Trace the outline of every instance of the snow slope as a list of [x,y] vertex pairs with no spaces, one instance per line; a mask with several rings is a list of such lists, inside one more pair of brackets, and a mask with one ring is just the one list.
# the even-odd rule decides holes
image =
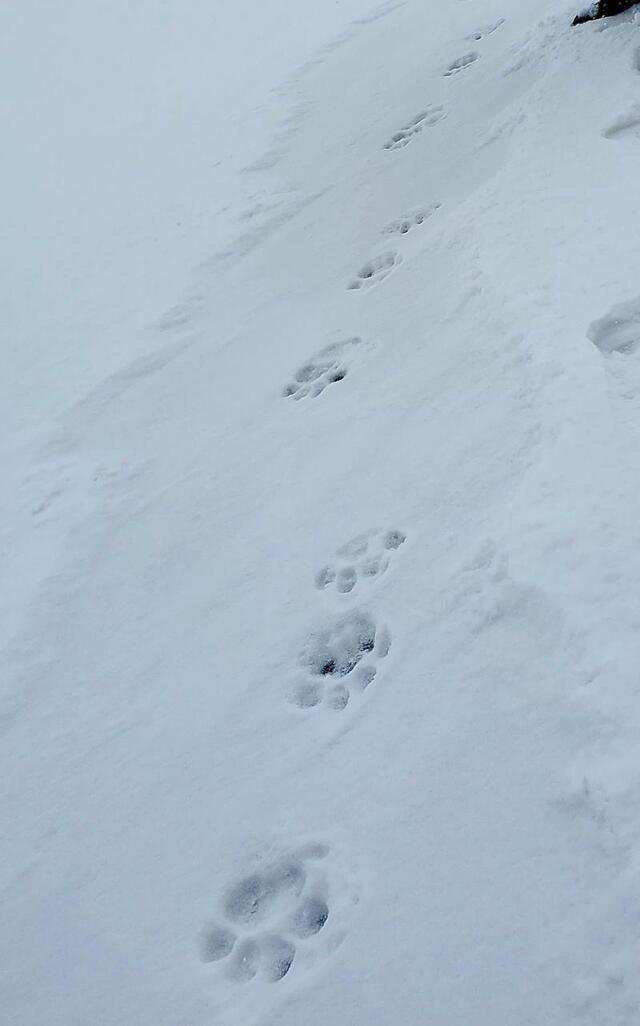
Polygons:
[[413,0],[376,9],[371,3],[230,5],[220,16],[202,2],[80,5],[65,0],[63,19],[35,3],[13,6],[3,69],[14,88],[6,193],[7,337],[5,344],[2,653],[2,915],[0,937],[3,1021],[22,1026],[268,1026],[469,1026],[636,1026],[640,1015],[638,674],[640,531],[636,446],[640,433],[640,298],[635,259],[640,213],[633,200],[640,131],[640,17],[634,13],[571,30],[568,0]]

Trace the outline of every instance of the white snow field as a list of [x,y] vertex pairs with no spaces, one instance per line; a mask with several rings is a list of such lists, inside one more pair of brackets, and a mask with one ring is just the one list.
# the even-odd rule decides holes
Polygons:
[[8,2],[3,13],[2,368],[1,810],[0,1023],[7,1026],[633,1026],[640,1022],[640,227],[640,11],[570,29],[576,0],[317,0]]

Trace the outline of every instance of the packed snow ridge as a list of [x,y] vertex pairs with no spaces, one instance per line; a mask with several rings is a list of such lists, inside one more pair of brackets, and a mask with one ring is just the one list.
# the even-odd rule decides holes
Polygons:
[[640,1021],[640,476],[640,295],[636,185],[640,138],[640,4],[575,25],[576,0],[411,0],[294,4],[289,0],[89,5],[12,0],[1,44],[5,105],[3,444],[1,675],[2,829],[1,1021],[9,1026],[569,1026],[636,1026]]

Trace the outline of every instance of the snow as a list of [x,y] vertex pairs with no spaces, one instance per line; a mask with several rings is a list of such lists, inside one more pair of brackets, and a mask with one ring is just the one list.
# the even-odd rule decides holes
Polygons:
[[640,1014],[638,672],[640,528],[636,446],[640,436],[640,291],[637,280],[638,11],[572,29],[570,0],[411,0],[376,8],[372,0],[331,3],[59,3],[54,9],[30,0],[11,4],[2,46],[5,116],[2,553],[2,923],[0,935],[3,1022],[25,1026],[258,1026],[397,1025],[636,1026]]

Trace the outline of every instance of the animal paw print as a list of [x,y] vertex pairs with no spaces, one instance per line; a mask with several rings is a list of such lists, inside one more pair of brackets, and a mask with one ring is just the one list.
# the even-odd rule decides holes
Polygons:
[[370,287],[383,281],[401,262],[402,258],[397,252],[389,251],[374,258],[366,263],[358,272],[356,277],[352,280],[348,286],[348,290],[357,290]]
[[406,540],[405,534],[398,530],[390,530],[386,531],[372,530],[359,535],[340,547],[336,552],[336,563],[327,565],[318,572],[315,579],[316,588],[324,590],[331,586],[340,593],[345,594],[352,592],[360,581],[372,581],[383,574],[388,567],[392,553],[398,549]]
[[390,635],[386,627],[379,627],[370,614],[362,610],[352,610],[312,635],[303,648],[299,656],[299,664],[305,672],[305,679],[299,682],[290,697],[293,704],[303,709],[324,705],[339,711],[345,709],[353,694],[362,693],[376,677],[378,661],[387,655],[391,645]]
[[[331,887],[322,863],[330,853],[329,845],[313,843],[283,855],[257,871],[232,883],[223,894],[217,919],[206,928],[200,939],[200,955],[202,962],[213,968],[219,989],[232,988],[231,999],[238,985],[269,985],[279,983],[295,968],[301,972],[310,967],[320,955],[325,955],[337,947],[345,934],[341,927],[344,916],[338,887]],[[352,903],[358,898],[351,895]]]
[[293,380],[288,383],[283,390],[283,395],[298,400],[306,397],[317,398],[329,385],[342,381],[347,376],[348,368],[346,357],[349,350],[362,343],[360,338],[351,338],[343,342],[333,343],[325,347],[317,354],[312,357],[295,372]]
[[640,349],[640,297],[628,302],[622,303],[615,307],[606,315],[592,324],[587,333],[589,338],[599,351],[605,356],[620,354],[627,356],[634,354]]
[[383,229],[383,234],[405,235],[415,227],[424,224],[441,206],[440,202],[436,202],[427,207],[419,209],[392,222]]
[[622,115],[610,125],[602,131],[603,137],[610,140],[625,137],[640,138],[640,108],[636,105],[628,114]]
[[385,143],[383,148],[389,150],[394,150],[405,147],[410,141],[426,127],[432,127],[447,116],[441,106],[428,105],[428,107],[417,114],[404,126],[392,135],[390,139]]
[[473,41],[479,41],[497,31],[505,22],[505,18],[501,18],[494,22],[483,26],[467,37],[468,40]]
[[452,62],[444,73],[444,77],[450,77],[463,71],[474,63],[479,59],[480,55],[478,52],[474,51],[464,55]]

